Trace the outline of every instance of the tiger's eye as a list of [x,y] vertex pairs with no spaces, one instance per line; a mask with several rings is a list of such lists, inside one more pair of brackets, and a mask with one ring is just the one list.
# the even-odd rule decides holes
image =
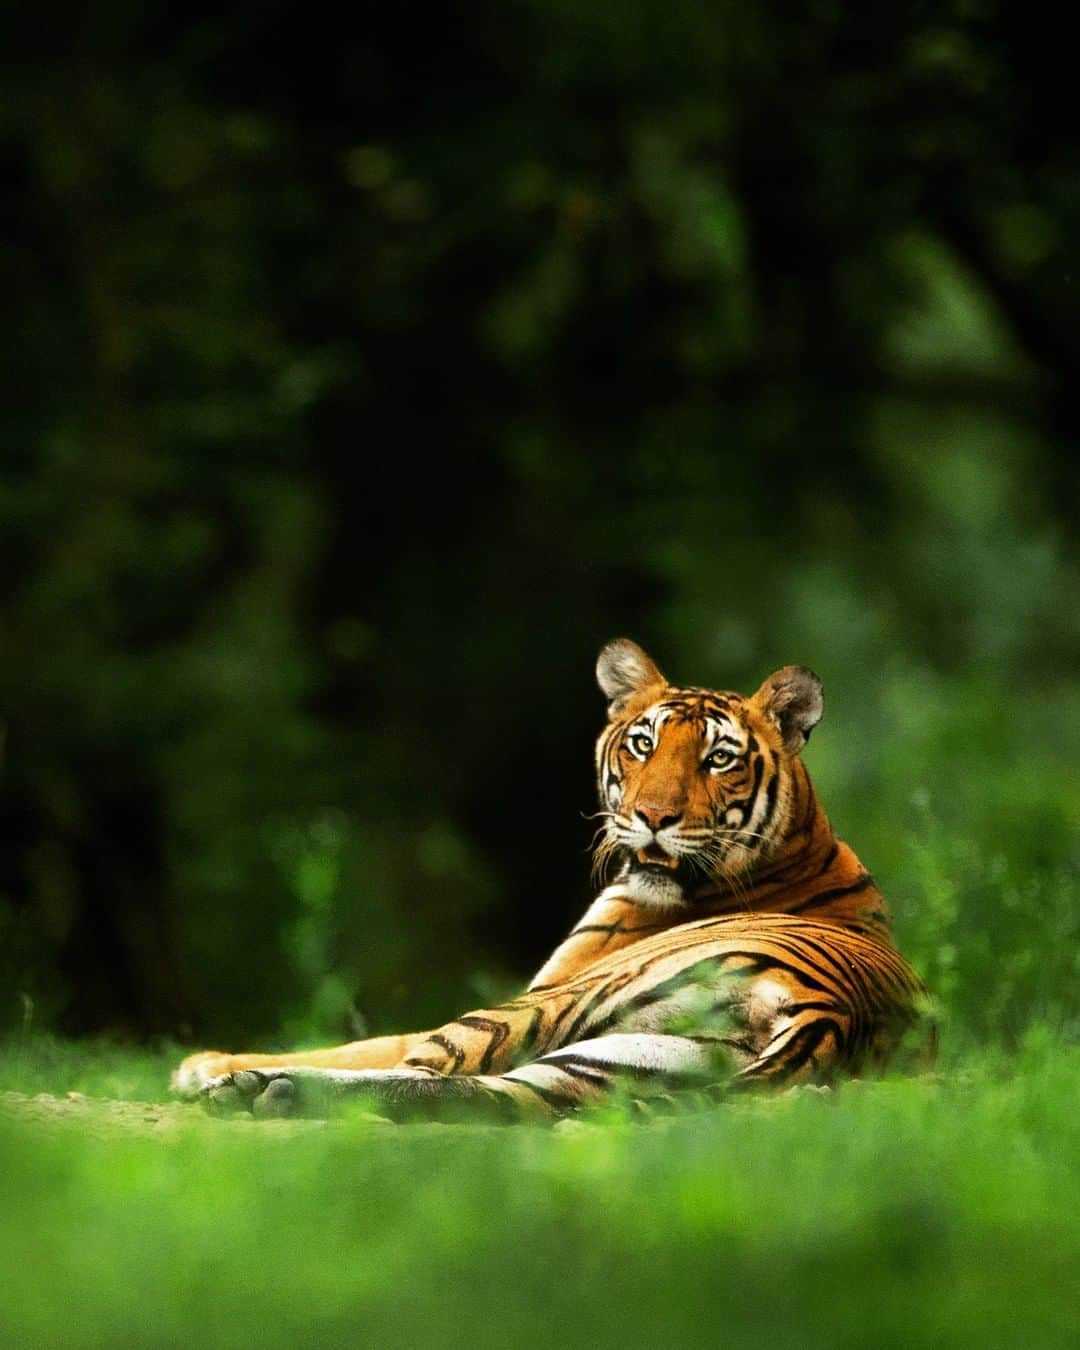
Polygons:
[[653,750],[653,743],[650,737],[643,733],[636,733],[630,739],[630,745],[634,752],[643,756],[648,755]]

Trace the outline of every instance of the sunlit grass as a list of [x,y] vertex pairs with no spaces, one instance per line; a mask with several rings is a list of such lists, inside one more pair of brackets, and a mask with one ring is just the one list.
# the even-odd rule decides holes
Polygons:
[[[0,1341],[15,1346],[209,1345],[664,1346],[1066,1345],[1074,1343],[1072,1281],[1080,1256],[1080,1118],[1080,1049],[1036,1030],[1019,1053],[966,1061],[939,1078],[848,1085],[833,1094],[752,1100],[642,1125],[608,1112],[603,1123],[547,1128],[390,1127],[353,1120],[296,1134],[273,1125],[237,1127],[192,1113],[189,1124],[144,1136],[0,1120],[0,1269],[9,1273],[0,1302]],[[150,1094],[161,1060],[54,1046],[37,1059],[29,1087]],[[0,1086],[11,1087],[12,1055],[7,1054]]]

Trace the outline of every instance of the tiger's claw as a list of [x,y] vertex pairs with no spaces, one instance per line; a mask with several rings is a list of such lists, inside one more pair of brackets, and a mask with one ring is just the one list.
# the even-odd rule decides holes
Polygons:
[[279,1071],[266,1072],[259,1070],[249,1069],[222,1075],[206,1084],[202,1090],[201,1095],[208,1111],[215,1116],[227,1116],[246,1111],[258,1119],[287,1118],[299,1114],[299,1096],[296,1083],[290,1075]]

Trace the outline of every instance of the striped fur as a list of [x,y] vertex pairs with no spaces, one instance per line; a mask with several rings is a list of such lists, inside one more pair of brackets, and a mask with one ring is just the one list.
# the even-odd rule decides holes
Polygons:
[[717,1092],[810,1081],[881,1068],[918,1014],[923,987],[892,944],[888,910],[874,883],[850,848],[834,836],[799,755],[822,710],[820,682],[799,666],[776,672],[753,697],[670,685],[640,647],[620,639],[601,651],[597,678],[609,701],[609,722],[598,742],[596,760],[602,820],[597,868],[613,878],[521,996],[496,1008],[470,1012],[437,1030],[288,1055],[228,1055],[210,1051],[187,1059],[173,1078],[182,1095],[202,1093],[213,1110],[251,1109],[256,1115],[324,1114],[340,1102],[358,1100],[393,1118],[552,1118],[601,1101],[621,1082],[635,1098],[686,1084]]

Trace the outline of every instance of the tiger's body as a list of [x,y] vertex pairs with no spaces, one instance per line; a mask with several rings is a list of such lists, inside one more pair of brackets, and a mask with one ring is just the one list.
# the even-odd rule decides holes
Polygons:
[[467,1014],[433,1032],[383,1037],[324,1050],[278,1055],[195,1054],[182,1063],[173,1084],[184,1096],[202,1092],[212,1107],[270,1115],[326,1112],[336,1100],[360,1099],[390,1117],[492,1114],[501,1119],[558,1116],[603,1099],[619,1081],[643,1091],[690,1082],[727,1088],[809,1081],[883,1066],[917,1015],[924,988],[893,945],[887,905],[853,851],[834,836],[799,754],[821,712],[820,684],[810,672],[790,666],[772,676],[752,698],[696,688],[673,688],[637,645],[619,639],[601,651],[597,677],[609,701],[609,722],[596,747],[603,832],[597,867],[615,866],[616,875],[518,999]]

